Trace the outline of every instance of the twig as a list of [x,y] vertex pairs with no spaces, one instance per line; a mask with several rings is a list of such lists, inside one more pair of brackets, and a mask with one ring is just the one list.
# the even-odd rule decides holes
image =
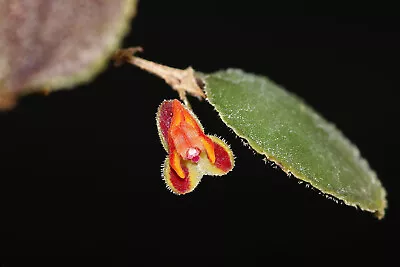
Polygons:
[[186,96],[186,92],[200,99],[201,100],[206,97],[202,89],[203,85],[201,80],[195,77],[195,74],[193,68],[189,67],[183,70],[169,67],[161,64],[155,63],[139,57],[135,56],[135,53],[144,51],[141,47],[131,47],[133,48],[121,49],[116,52],[113,57],[116,66],[120,66],[125,62],[127,62],[138,67],[159,77],[165,80],[173,89],[177,91],[181,100],[187,105],[189,105]]

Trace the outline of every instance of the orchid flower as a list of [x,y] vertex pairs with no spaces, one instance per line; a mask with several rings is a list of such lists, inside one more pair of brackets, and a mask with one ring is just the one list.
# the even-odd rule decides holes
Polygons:
[[159,135],[163,145],[168,154],[163,165],[163,177],[168,188],[175,194],[185,194],[194,190],[200,182],[204,175],[225,175],[234,168],[234,157],[232,152],[228,145],[218,137],[210,135],[206,135],[200,122],[191,110],[190,110],[179,101],[175,100],[164,100],[159,107],[156,118]]

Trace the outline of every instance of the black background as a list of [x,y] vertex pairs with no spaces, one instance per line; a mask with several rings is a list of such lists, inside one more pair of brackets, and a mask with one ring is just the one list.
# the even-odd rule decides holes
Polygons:
[[160,175],[160,166],[166,155],[159,141],[155,121],[156,109],[163,99],[177,98],[177,94],[161,80],[132,66],[110,67],[90,83],[71,91],[61,91],[46,97],[38,94],[23,98],[17,108],[10,112],[0,114],[1,179],[0,183],[0,262],[5,266],[47,265],[92,266],[98,263],[107,266],[193,265],[201,264],[206,266],[239,263],[245,266],[282,264],[287,262],[313,264],[378,263],[384,266],[395,265],[398,260],[399,223],[398,140],[398,79],[400,55],[399,22],[394,16],[395,6],[382,2],[372,5],[354,2],[350,4],[307,3],[300,1],[282,1],[272,3],[261,1],[170,1],[142,0],[131,32],[124,42],[124,47],[140,45],[146,50],[142,57],[179,68],[192,67],[203,72],[235,67],[267,76],[304,99],[325,117],[336,124],[360,149],[362,154],[376,171],[388,192],[389,207],[385,218],[380,222],[370,214],[328,199],[262,161],[262,157],[243,147],[240,140],[222,123],[210,105],[191,98],[192,106],[208,132],[224,137],[231,146],[237,157],[235,171],[221,178],[206,177],[194,192],[183,197],[173,195],[165,187]]

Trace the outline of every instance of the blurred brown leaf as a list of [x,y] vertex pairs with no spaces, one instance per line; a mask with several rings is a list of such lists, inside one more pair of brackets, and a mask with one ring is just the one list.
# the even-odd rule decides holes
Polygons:
[[130,20],[136,12],[137,0],[4,0],[0,0],[0,95],[20,95],[46,88],[52,90],[70,87],[82,82],[90,80],[96,74],[103,69],[106,61],[117,48],[123,36],[128,30]]

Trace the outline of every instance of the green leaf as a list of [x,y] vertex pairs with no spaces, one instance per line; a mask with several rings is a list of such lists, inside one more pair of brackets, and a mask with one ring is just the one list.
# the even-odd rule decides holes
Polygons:
[[0,94],[10,94],[21,95],[37,90],[41,90],[45,87],[51,90],[70,87],[89,80],[105,67],[106,61],[118,47],[124,34],[128,31],[131,19],[136,11],[137,0],[67,0],[40,0],[30,1],[7,0],[1,1],[0,10]]
[[333,125],[329,123],[298,98],[266,78],[234,69],[229,69],[204,76],[205,88],[209,102],[214,106],[222,119],[237,135],[246,140],[253,149],[278,165],[287,173],[307,182],[324,193],[336,197],[348,205],[357,206],[363,210],[373,212],[381,219],[384,215],[386,204],[386,193],[375,173],[369,166],[366,160],[361,157],[358,149]]

